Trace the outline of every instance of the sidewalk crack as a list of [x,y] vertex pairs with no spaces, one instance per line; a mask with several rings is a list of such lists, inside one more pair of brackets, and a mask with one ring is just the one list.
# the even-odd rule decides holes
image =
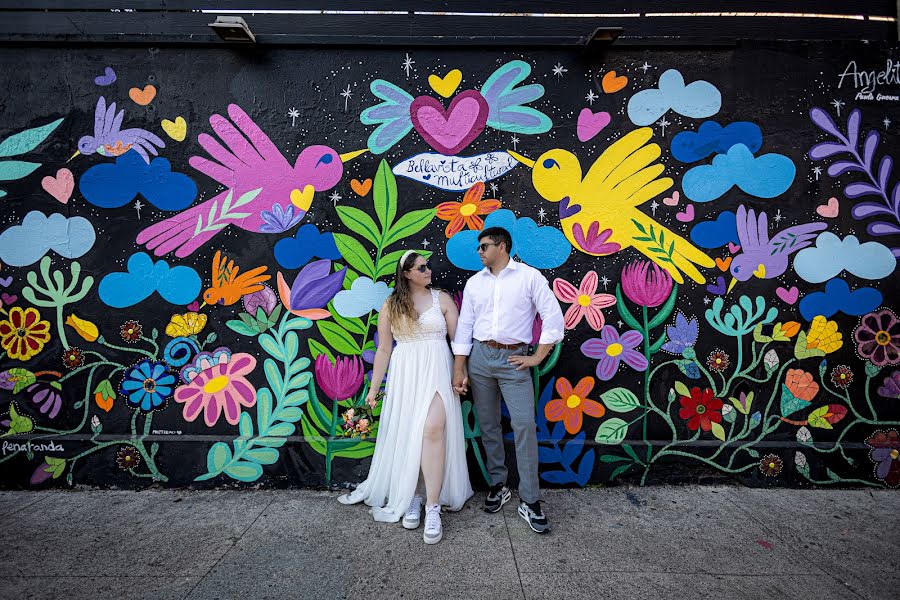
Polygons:
[[268,509],[274,502],[276,498],[274,493],[272,494],[270,500],[266,505],[253,520],[240,534],[234,541],[230,547],[218,558],[181,600],[187,600],[199,586],[209,575],[224,558],[237,544],[249,530]]
[[524,589],[524,585],[521,578],[521,573],[517,561],[515,550],[512,542],[505,508],[500,510],[503,515],[504,523],[511,552],[518,579],[523,600],[528,600]]

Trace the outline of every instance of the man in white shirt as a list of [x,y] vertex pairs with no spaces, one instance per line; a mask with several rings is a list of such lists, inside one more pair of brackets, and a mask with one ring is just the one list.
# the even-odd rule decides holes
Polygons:
[[[502,228],[493,227],[484,230],[479,236],[478,252],[485,269],[472,276],[466,284],[456,334],[452,344],[455,360],[453,384],[458,393],[465,393],[471,385],[486,453],[491,486],[483,507],[489,512],[498,512],[512,496],[508,487],[500,403],[501,393],[509,412],[515,439],[517,468],[519,476],[519,515],[538,533],[548,532],[551,528],[540,506],[534,393],[530,370],[544,359],[555,344],[563,340],[564,324],[562,311],[544,276],[534,268],[511,259],[509,251],[513,243],[509,232]],[[533,355],[527,354],[532,337],[532,328],[536,313],[540,314],[543,323],[539,343]]]

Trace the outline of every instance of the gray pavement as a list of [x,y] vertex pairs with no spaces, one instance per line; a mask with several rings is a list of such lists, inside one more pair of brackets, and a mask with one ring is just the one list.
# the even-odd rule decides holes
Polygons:
[[477,494],[461,512],[444,514],[444,541],[434,546],[424,546],[421,532],[372,521],[365,506],[341,507],[334,493],[307,490],[145,491],[91,490],[0,493],[0,599],[140,600],[403,598],[522,599],[641,599],[696,598],[824,600],[900,598],[900,493],[887,491],[759,489],[710,487],[626,487],[543,491],[543,505],[555,529],[547,536],[536,536],[516,514],[515,500],[494,516],[478,509],[484,494]]

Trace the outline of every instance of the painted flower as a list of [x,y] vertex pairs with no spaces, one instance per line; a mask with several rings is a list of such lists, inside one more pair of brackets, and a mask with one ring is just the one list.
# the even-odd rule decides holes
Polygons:
[[166,363],[148,359],[144,359],[127,370],[120,385],[119,390],[129,407],[145,413],[164,408],[168,399],[171,395],[175,381],[175,375],[170,372]]
[[799,333],[801,327],[800,323],[793,321],[772,324],[768,323],[761,323],[757,324],[753,331],[754,340],[761,343],[776,341],[788,341]]
[[849,366],[843,365],[839,365],[832,370],[830,375],[832,383],[839,388],[846,389],[853,382],[853,373]]
[[[613,234],[613,229],[606,229],[600,232],[600,223],[596,221],[592,221],[588,228],[587,232],[585,232],[581,223],[575,223],[572,231],[573,237],[578,247],[585,252],[592,255],[600,256],[604,256],[612,254],[621,250],[621,245],[614,242],[606,242]],[[562,202],[560,202],[560,209],[562,214]]]
[[728,367],[730,362],[728,354],[720,349],[717,349],[710,353],[707,359],[707,365],[711,372],[724,372]]
[[681,407],[679,411],[679,417],[687,421],[687,427],[693,431],[700,429],[706,432],[710,431],[713,423],[722,423],[722,409],[724,404],[721,399],[714,397],[712,390],[708,388],[702,391],[697,387],[690,389],[690,396],[680,396]]
[[337,357],[333,363],[326,354],[320,354],[316,359],[314,369],[316,381],[327,397],[337,401],[350,398],[359,390],[363,381],[363,366],[359,357]]
[[81,366],[84,364],[84,356],[83,351],[75,347],[71,347],[63,353],[62,358],[65,367],[71,370]]
[[605,325],[601,331],[601,338],[590,338],[582,344],[581,350],[584,355],[591,358],[600,359],[595,372],[602,381],[609,381],[614,375],[621,361],[638,371],[647,370],[648,362],[644,355],[634,349],[643,342],[643,336],[635,330],[629,330],[620,335],[613,326]]
[[890,487],[900,487],[900,433],[894,429],[886,431],[878,430],[864,442],[871,447],[870,458],[875,464],[874,471],[875,476]]
[[97,406],[106,412],[108,412],[112,409],[116,396],[111,383],[109,380],[102,380],[97,386],[94,391],[94,399]]
[[131,446],[124,446],[117,451],[116,461],[118,468],[125,471],[137,468],[141,463],[141,459],[140,454],[137,449]]
[[281,272],[277,273],[277,280],[278,292],[282,303],[292,314],[313,320],[331,317],[331,313],[325,308],[330,300],[341,290],[347,269],[343,268],[331,274],[331,261],[327,259],[321,259],[305,265],[289,288]]
[[80,318],[71,313],[64,323],[74,329],[76,333],[86,341],[93,342],[97,340],[99,336],[99,330],[95,323]]
[[573,435],[581,431],[584,414],[597,418],[603,417],[607,409],[601,404],[586,397],[594,387],[594,377],[584,377],[573,388],[570,382],[562,376],[556,380],[555,388],[560,397],[550,400],[545,406],[545,415],[547,420],[551,422],[562,421],[567,432]]
[[130,320],[123,323],[120,327],[120,335],[124,341],[130,344],[136,343],[142,337],[142,326],[138,321]]
[[245,311],[255,317],[259,308],[262,308],[266,316],[270,315],[278,304],[278,300],[277,296],[273,290],[265,284],[260,284],[263,286],[261,290],[243,296],[242,300]]
[[796,398],[809,403],[819,393],[819,385],[816,383],[812,374],[800,369],[788,369],[784,384],[790,393]]
[[869,313],[862,317],[860,323],[854,331],[854,338],[857,343],[857,352],[863,358],[871,362],[878,367],[900,364],[900,321],[892,310],[887,309]]
[[623,291],[628,298],[638,305],[648,307],[656,307],[662,304],[669,296],[673,287],[673,280],[669,273],[654,263],[647,261],[637,261],[627,265],[623,268],[621,286]]
[[209,427],[215,426],[223,412],[227,422],[232,425],[238,425],[242,407],[253,407],[256,402],[256,389],[245,377],[256,368],[257,362],[252,355],[244,353],[233,354],[226,348],[219,348],[211,353],[200,352],[191,363],[181,369],[180,375],[185,384],[175,389],[175,401],[183,405],[183,416],[186,421],[193,422],[204,411],[204,422]]
[[698,319],[694,318],[687,320],[683,313],[679,311],[676,315],[675,322],[675,326],[666,326],[666,334],[667,340],[661,348],[663,351],[679,355],[683,353],[685,349],[693,347],[697,341],[699,333],[699,326]]
[[39,406],[40,413],[45,414],[51,419],[56,417],[60,410],[62,404],[61,385],[55,382],[38,382],[29,386],[26,390],[30,395],[31,401]]
[[838,324],[834,321],[829,321],[822,315],[814,317],[807,332],[801,332],[798,336],[795,345],[795,356],[798,360],[815,356],[824,356],[841,348],[843,344],[842,335],[838,330]]
[[436,208],[438,218],[445,221],[449,221],[445,229],[445,234],[448,239],[466,227],[472,230],[482,230],[484,226],[484,221],[481,217],[489,214],[499,209],[501,205],[501,201],[494,199],[481,199],[485,191],[485,183],[477,182],[466,192],[461,202],[446,202],[439,204]]
[[565,329],[574,329],[585,316],[590,327],[596,331],[600,331],[606,322],[601,309],[614,305],[616,301],[615,296],[604,293],[597,293],[598,281],[597,273],[591,269],[584,277],[579,287],[577,288],[564,279],[556,278],[553,283],[553,289],[555,294],[560,301],[571,304],[565,314]]
[[729,400],[736,409],[743,414],[749,414],[754,398],[754,392],[747,393],[743,391],[736,397],[730,397]]
[[287,204],[284,210],[279,203],[275,203],[272,207],[271,211],[263,211],[259,214],[264,223],[260,225],[259,231],[263,233],[282,233],[290,229],[302,220],[305,214],[304,212],[299,210],[295,213],[293,204]]
[[165,330],[166,335],[173,338],[182,337],[186,337],[199,334],[205,328],[208,318],[206,314],[190,311],[186,313],[173,315]]
[[761,458],[759,466],[760,471],[767,477],[775,477],[782,471],[783,465],[783,461],[775,454],[768,454]]
[[900,399],[900,371],[895,370],[891,375],[885,378],[882,385],[878,388],[877,393],[882,397],[894,399]]
[[14,390],[17,382],[16,379],[9,370],[5,370],[0,373],[0,389],[5,390]]
[[0,321],[0,345],[7,353],[10,358],[26,361],[41,352],[44,346],[50,339],[50,325],[48,321],[42,320],[39,311],[31,306],[24,310],[20,307],[16,306],[10,309],[6,320]]

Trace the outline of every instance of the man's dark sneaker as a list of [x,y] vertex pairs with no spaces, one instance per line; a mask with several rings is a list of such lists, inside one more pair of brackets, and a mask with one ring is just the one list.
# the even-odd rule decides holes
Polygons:
[[491,487],[486,497],[484,504],[484,510],[490,513],[495,513],[501,510],[504,504],[508,502],[511,498],[511,493],[508,487],[504,484],[498,484]]
[[518,510],[518,514],[529,523],[532,530],[538,533],[546,533],[550,531],[550,525],[543,513],[540,505],[540,501],[531,504],[521,501]]

